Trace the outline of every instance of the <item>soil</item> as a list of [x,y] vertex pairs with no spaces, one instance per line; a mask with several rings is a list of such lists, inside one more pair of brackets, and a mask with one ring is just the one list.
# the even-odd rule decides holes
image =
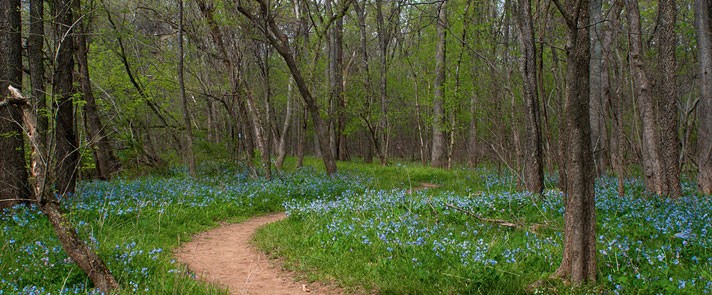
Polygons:
[[257,229],[264,225],[287,218],[284,213],[278,213],[253,218],[241,223],[224,225],[209,231],[201,233],[193,237],[192,241],[185,244],[175,251],[176,260],[185,265],[201,280],[228,288],[232,294],[268,294],[272,295],[305,294],[340,294],[344,292],[336,287],[315,283],[311,284],[295,281],[293,274],[281,268],[279,261],[268,259],[266,255],[254,246],[250,242]]

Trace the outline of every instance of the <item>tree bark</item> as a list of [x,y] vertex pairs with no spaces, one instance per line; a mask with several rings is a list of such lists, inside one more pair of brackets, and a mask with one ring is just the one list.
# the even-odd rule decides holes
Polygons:
[[603,26],[601,9],[602,7],[602,0],[590,0],[590,8],[591,20],[593,31],[591,35],[591,73],[590,82],[591,96],[590,101],[591,133],[592,145],[597,176],[603,175],[608,167],[608,159],[607,138],[605,120],[605,110],[603,101],[602,80],[602,41],[601,39]]
[[286,139],[289,132],[291,126],[292,110],[292,105],[293,81],[290,77],[288,84],[287,97],[287,102],[283,125],[282,128],[277,146],[277,156],[275,165],[276,169],[282,170],[286,154]]
[[615,172],[618,179],[618,194],[622,197],[625,191],[624,184],[625,178],[624,155],[624,150],[625,138],[623,120],[623,99],[620,94],[620,83],[615,75],[611,76],[611,72],[615,74],[618,67],[616,62],[616,56],[613,52],[613,42],[618,37],[619,31],[619,20],[623,5],[620,1],[613,0],[613,5],[609,13],[608,21],[603,30],[601,69],[601,87],[603,99],[610,110],[608,112],[611,122],[610,154],[612,167]]
[[[85,127],[87,131],[87,139],[89,144],[92,149],[96,165],[97,178],[104,180],[108,180],[120,170],[120,164],[113,151],[113,148],[106,133],[106,128],[100,118],[97,104],[92,89],[89,71],[87,42],[86,37],[89,33],[89,23],[79,25],[81,31],[76,34],[76,56],[79,66],[79,76],[83,97],[85,103],[84,107]],[[79,1],[75,1],[75,10],[78,14],[80,10],[80,5]]]
[[543,161],[541,139],[541,127],[539,109],[537,75],[537,70],[536,66],[537,60],[536,48],[534,42],[533,22],[531,8],[531,0],[518,0],[518,25],[520,33],[520,42],[522,54],[520,61],[522,76],[524,83],[523,93],[526,104],[526,135],[524,151],[526,155],[523,160],[524,170],[524,180],[527,191],[537,194],[542,194],[544,186]]
[[659,27],[659,57],[662,75],[662,80],[659,84],[662,89],[658,92],[660,96],[660,110],[665,110],[659,112],[660,116],[660,135],[661,144],[660,148],[664,169],[665,179],[664,190],[662,193],[672,198],[676,198],[682,195],[680,179],[680,167],[679,163],[680,153],[680,140],[678,136],[679,117],[679,113],[677,105],[678,99],[678,94],[676,82],[677,63],[676,58],[676,53],[677,37],[675,32],[675,28],[677,9],[675,0],[660,0],[659,5],[660,24]]
[[698,168],[698,187],[702,193],[708,195],[712,194],[712,4],[706,0],[696,0],[694,9],[695,13],[697,36],[697,42],[700,77],[700,98],[697,112],[699,117],[697,150]]
[[565,201],[565,214],[564,251],[561,266],[552,276],[570,280],[574,284],[578,285],[583,283],[596,281],[596,228],[594,187],[595,175],[591,145],[591,139],[589,106],[590,94],[589,84],[590,70],[589,0],[567,1],[564,8],[559,1],[555,0],[555,4],[565,19],[567,26],[567,80],[569,84],[566,91],[565,132],[562,136],[565,160],[564,171],[565,179],[563,188]]
[[438,15],[436,27],[437,35],[435,62],[435,74],[433,108],[433,134],[431,156],[431,167],[445,167],[447,163],[446,161],[444,127],[444,91],[446,59],[446,38],[447,34],[446,29],[447,24],[446,5],[446,0],[440,3],[438,9]]
[[30,0],[30,31],[27,39],[28,55],[28,60],[32,90],[31,95],[37,110],[38,118],[38,128],[41,138],[47,143],[48,117],[45,113],[49,112],[46,99],[46,81],[45,76],[44,39],[45,35],[44,28],[44,0]]
[[55,33],[58,40],[56,51],[57,52],[53,79],[53,93],[56,111],[55,124],[55,158],[57,162],[56,189],[58,194],[63,196],[69,193],[74,193],[76,185],[79,160],[79,146],[77,134],[75,128],[75,122],[73,96],[75,92],[73,74],[75,64],[74,57],[76,49],[73,38],[75,34],[74,25],[73,2],[78,0],[55,0],[53,13],[56,17],[56,24]]
[[667,182],[663,170],[663,160],[659,143],[657,117],[655,114],[655,106],[653,101],[649,79],[645,71],[642,58],[642,47],[640,17],[637,1],[629,0],[625,0],[626,11],[628,20],[629,35],[630,61],[631,72],[635,86],[636,93],[638,97],[643,128],[642,133],[642,154],[643,166],[646,188],[650,193],[663,194],[666,190],[664,186]]
[[379,139],[380,145],[380,152],[379,150],[382,165],[387,165],[390,133],[390,129],[388,109],[389,104],[388,99],[387,84],[388,80],[387,75],[388,73],[387,58],[388,47],[390,42],[390,35],[385,23],[383,12],[383,0],[375,0],[376,8],[376,16],[379,50],[379,89],[378,89],[380,100],[381,111],[378,130],[380,131],[380,135]]
[[180,96],[183,115],[183,119],[185,127],[185,132],[184,139],[185,143],[183,147],[183,155],[185,164],[188,165],[189,173],[192,177],[196,177],[196,165],[193,150],[193,135],[188,100],[185,89],[184,68],[184,51],[183,40],[184,30],[183,26],[184,12],[184,7],[183,0],[179,0],[179,6],[178,47],[179,51],[178,62],[178,76],[180,92]]
[[[26,200],[29,196],[25,163],[24,143],[22,135],[22,113],[16,108],[0,108],[0,134],[4,135],[0,137],[0,176],[0,209],[14,205],[20,200]],[[0,1],[0,53],[0,98],[4,99],[9,95],[7,91],[9,84],[19,89],[22,85],[22,55],[20,1],[15,0]]]

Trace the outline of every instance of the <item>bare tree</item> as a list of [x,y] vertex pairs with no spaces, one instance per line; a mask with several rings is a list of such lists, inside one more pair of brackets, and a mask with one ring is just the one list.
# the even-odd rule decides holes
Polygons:
[[590,33],[589,0],[567,0],[564,5],[558,0],[553,0],[565,20],[567,28],[567,71],[566,78],[568,82],[566,93],[565,127],[562,136],[565,164],[561,172],[565,203],[564,252],[560,268],[551,276],[570,280],[574,284],[596,281],[596,227],[594,185],[595,179],[595,170],[591,148],[589,108],[590,92],[589,86],[590,68]]
[[[15,108],[0,109],[0,134],[7,135],[0,138],[0,186],[0,208],[9,207],[16,203],[18,199],[27,199],[29,195],[27,183],[27,174],[25,170],[25,156],[21,125],[22,115],[21,111]],[[0,53],[0,98],[4,99],[9,93],[7,92],[8,86],[21,87],[22,83],[21,27],[20,0],[9,0],[0,2]]]

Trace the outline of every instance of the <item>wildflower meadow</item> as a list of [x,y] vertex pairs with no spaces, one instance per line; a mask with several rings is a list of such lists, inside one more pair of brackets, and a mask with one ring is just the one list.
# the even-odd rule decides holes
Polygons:
[[[121,285],[121,294],[227,294],[226,290],[194,280],[195,275],[173,260],[171,250],[194,234],[216,226],[221,222],[236,222],[267,212],[286,211],[289,219],[266,226],[257,233],[255,243],[273,256],[284,258],[284,265],[305,279],[327,281],[355,293],[410,294],[575,294],[592,293],[615,294],[706,294],[712,291],[712,236],[712,203],[708,196],[699,196],[692,185],[685,185],[685,197],[676,200],[643,195],[640,180],[626,180],[626,196],[618,197],[615,178],[601,178],[596,184],[598,272],[597,284],[574,289],[561,282],[547,279],[560,263],[562,250],[563,196],[555,187],[556,177],[547,178],[548,188],[542,197],[518,191],[512,175],[488,169],[469,169],[437,170],[411,165],[395,165],[382,168],[350,163],[339,175],[328,177],[316,169],[307,168],[279,174],[271,181],[250,177],[245,169],[215,164],[203,166],[200,176],[191,179],[181,168],[161,175],[111,181],[82,183],[77,195],[66,198],[63,203],[79,233],[104,258]],[[20,205],[2,212],[0,238],[4,241],[0,253],[0,294],[97,294],[86,277],[62,250],[47,221],[35,207]],[[418,188],[425,181],[439,186],[426,189]]]

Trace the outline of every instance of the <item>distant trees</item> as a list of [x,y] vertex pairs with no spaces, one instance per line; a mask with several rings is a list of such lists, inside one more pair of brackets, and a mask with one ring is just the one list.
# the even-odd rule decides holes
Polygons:
[[[167,165],[166,160],[185,155],[189,137],[199,152],[206,149],[244,163],[267,176],[273,165],[283,167],[285,155],[314,154],[324,158],[326,171],[335,172],[337,159],[362,158],[387,164],[392,158],[418,160],[436,167],[449,167],[458,163],[490,162],[517,173],[522,188],[539,193],[544,188],[544,172],[558,168],[565,157],[558,145],[566,135],[560,127],[565,120],[568,63],[564,59],[566,21],[555,9],[555,2],[450,0],[415,4],[400,0],[340,1],[291,0],[277,5],[255,1],[206,0],[185,2],[182,30],[177,2],[149,0],[140,4],[130,1],[96,1],[91,10],[86,1],[67,12],[58,5],[47,5],[53,16],[51,37],[67,33],[75,41],[65,47],[61,37],[44,39],[41,20],[43,6],[31,0],[27,38],[28,60],[33,100],[57,103],[41,109],[50,116],[39,116],[40,131],[83,119],[86,126],[56,140],[56,153],[64,153],[61,169],[80,167],[80,174],[107,179],[118,169],[118,158],[129,168],[138,165]],[[696,110],[692,101],[682,103],[681,98],[695,97],[696,76],[687,64],[702,57],[680,49],[696,35],[675,30],[676,25],[687,20],[691,8],[666,0],[635,8],[630,1],[592,0],[588,5],[591,26],[590,123],[596,174],[630,175],[641,166],[649,193],[680,196],[679,175],[705,167],[702,150],[705,116],[703,99]],[[86,153],[94,163],[77,159],[83,143],[93,148]],[[58,49],[52,60],[32,59],[51,49]],[[75,90],[68,83],[67,67],[77,73]],[[54,85],[48,99],[41,98],[46,85]],[[80,20],[70,31],[65,24],[69,19]],[[43,128],[43,117],[55,119]],[[45,66],[52,75],[43,81]],[[293,101],[295,93],[308,97]],[[179,77],[182,59],[183,79]]]

